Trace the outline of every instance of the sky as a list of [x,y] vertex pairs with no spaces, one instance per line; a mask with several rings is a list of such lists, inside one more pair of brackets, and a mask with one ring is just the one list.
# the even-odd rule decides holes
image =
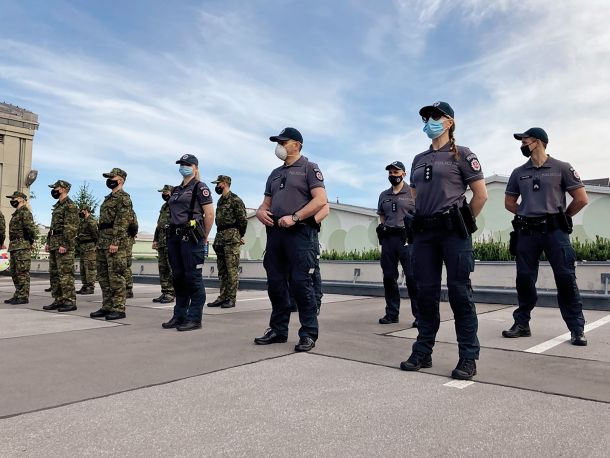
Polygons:
[[175,161],[186,152],[199,157],[202,178],[209,186],[219,173],[233,177],[232,189],[251,208],[259,207],[269,172],[281,164],[268,137],[291,125],[304,135],[303,153],[323,170],[329,200],[374,208],[380,191],[389,187],[385,165],[399,159],[409,168],[414,156],[430,146],[418,110],[438,100],[449,102],[455,110],[457,143],[468,147],[479,156],[485,175],[507,175],[525,161],[512,134],[536,125],[549,133],[548,153],[573,165],[584,179],[610,176],[610,156],[603,148],[610,117],[610,9],[607,0],[377,0],[213,0],[209,1],[113,0],[0,0],[3,22],[0,32],[0,99],[38,113],[40,126],[34,138],[33,166],[40,174],[31,189],[37,195],[32,203],[36,220],[48,225],[53,202],[47,185],[60,178],[72,182],[74,194],[85,181],[100,200],[108,193],[102,173],[118,166],[128,172],[125,190],[131,194],[142,230],[153,231],[162,201],[156,189],[181,182]]

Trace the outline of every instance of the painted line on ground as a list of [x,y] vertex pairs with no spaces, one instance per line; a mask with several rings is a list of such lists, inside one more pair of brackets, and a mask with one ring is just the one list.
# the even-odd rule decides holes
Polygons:
[[[559,336],[537,345],[527,349],[523,352],[534,353],[538,354],[542,353],[571,339],[571,333],[569,332]],[[605,324],[610,323],[610,315],[608,315],[596,321],[589,324],[585,325],[584,332],[586,333],[592,330],[602,326]]]
[[475,383],[474,381],[458,380],[453,380],[449,382],[448,382],[442,385],[445,386],[459,389],[463,389],[474,384]]

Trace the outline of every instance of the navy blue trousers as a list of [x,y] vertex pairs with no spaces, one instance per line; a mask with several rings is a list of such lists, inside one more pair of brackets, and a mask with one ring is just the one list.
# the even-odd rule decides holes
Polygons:
[[190,321],[201,322],[202,318],[202,310],[206,297],[202,274],[204,262],[204,245],[203,240],[196,244],[184,237],[172,235],[167,240],[169,262],[172,270],[175,295],[174,318],[182,321],[186,320]]
[[411,304],[411,312],[415,319],[418,319],[417,293],[417,287],[414,275],[412,252],[412,246],[404,244],[403,238],[399,235],[392,234],[381,237],[381,255],[380,264],[382,269],[383,275],[384,292],[386,304],[385,313],[387,317],[393,319],[399,317],[400,303],[400,298],[399,287],[397,281],[399,277],[398,264],[400,263],[405,274],[405,280]]
[[474,270],[474,260],[471,237],[463,239],[455,231],[440,230],[415,233],[413,248],[415,275],[418,288],[418,336],[412,350],[431,355],[440,323],[439,304],[440,300],[442,268],[443,262],[446,268],[449,303],[453,311],[460,358],[478,359],[480,346],[477,335],[478,323],[469,274]]
[[296,300],[301,326],[298,333],[300,337],[310,337],[315,341],[318,336],[318,323],[316,314],[317,308],[312,279],[315,270],[318,252],[317,235],[316,229],[304,224],[300,224],[288,229],[284,229],[275,227],[268,229],[266,250],[263,263],[267,273],[268,295],[272,305],[272,310],[269,325],[276,333],[282,336],[288,336],[288,327],[291,314],[290,295]]
[[539,258],[543,250],[553,270],[557,291],[557,300],[563,318],[569,330],[576,332],[584,330],[585,321],[582,310],[582,304],[575,274],[575,252],[570,242],[568,234],[557,228],[549,233],[519,231],[517,237],[517,254],[516,258],[517,270],[516,286],[518,295],[518,308],[514,311],[513,316],[516,323],[527,325],[531,317],[531,312],[537,301],[536,283],[538,275],[539,263]]

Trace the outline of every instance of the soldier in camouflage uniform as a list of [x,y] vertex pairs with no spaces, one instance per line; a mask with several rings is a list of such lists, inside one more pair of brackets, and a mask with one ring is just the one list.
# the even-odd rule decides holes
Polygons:
[[158,266],[161,288],[161,294],[158,298],[154,298],[152,302],[165,303],[170,303],[174,301],[175,295],[173,284],[171,269],[169,262],[166,235],[166,228],[170,223],[171,214],[170,213],[168,201],[173,190],[173,186],[165,184],[163,188],[157,191],[162,192],[162,198],[165,202],[161,207],[156,227],[152,246],[158,253]]
[[0,210],[0,245],[2,249],[6,249],[6,247],[4,243],[5,242],[6,234],[6,225],[5,218],[2,212]]
[[77,309],[76,304],[74,263],[75,259],[75,245],[79,224],[78,209],[76,205],[67,195],[72,185],[64,180],[59,180],[50,185],[52,197],[59,200],[53,207],[50,229],[47,238],[47,244],[44,251],[49,252],[49,271],[51,280],[52,294],[55,302],[42,308],[45,310],[57,310],[61,312],[73,311]]
[[92,216],[90,207],[84,207],[79,210],[80,224],[77,239],[79,248],[80,268],[80,272],[82,287],[75,293],[86,295],[93,294],[97,275],[96,266],[96,245],[99,238],[99,234],[97,220]]
[[126,271],[126,298],[134,298],[133,289],[133,275],[132,271],[133,255],[133,247],[136,243],[135,239],[136,239],[139,228],[137,217],[132,207],[132,213],[129,226],[128,227],[128,233],[130,241],[127,246],[127,262],[128,268]]
[[220,294],[216,301],[206,304],[210,307],[230,308],[235,307],[236,295],[238,284],[238,272],[240,256],[240,250],[247,227],[246,210],[243,202],[237,195],[230,191],[231,181],[230,176],[219,175],[216,181],[211,181],[216,185],[215,190],[217,194],[221,194],[217,207],[216,216],[217,233],[213,243],[213,247],[217,256],[218,275],[220,282]]
[[10,204],[16,209],[13,214],[9,224],[9,239],[10,269],[12,278],[15,288],[15,292],[13,297],[3,302],[10,304],[26,304],[29,302],[30,280],[31,252],[35,241],[36,229],[32,214],[26,205],[27,196],[21,192],[16,191],[11,195],[6,197],[11,199]]
[[103,317],[107,320],[113,320],[125,318],[126,287],[127,255],[131,240],[128,234],[128,227],[132,219],[132,204],[130,196],[123,189],[127,173],[119,168],[114,168],[108,173],[102,175],[107,178],[105,185],[113,191],[106,196],[100,208],[99,224],[98,225],[100,233],[97,248],[97,265],[98,281],[102,290],[102,307],[89,315],[93,318],[99,318]]

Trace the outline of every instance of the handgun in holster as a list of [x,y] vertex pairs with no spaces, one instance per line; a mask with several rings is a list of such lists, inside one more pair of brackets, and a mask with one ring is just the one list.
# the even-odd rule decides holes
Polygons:
[[450,212],[451,217],[451,221],[453,226],[462,239],[467,239],[470,234],[465,222],[461,211],[457,204],[454,204]]
[[564,212],[563,207],[559,206],[558,209],[559,214],[558,217],[558,224],[560,229],[567,234],[571,234],[573,230],[573,222],[571,217]]

